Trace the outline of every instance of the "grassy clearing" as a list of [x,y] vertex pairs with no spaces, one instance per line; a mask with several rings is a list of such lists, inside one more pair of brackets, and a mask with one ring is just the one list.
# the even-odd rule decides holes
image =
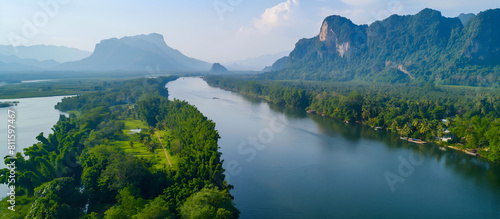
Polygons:
[[[120,148],[126,153],[130,153],[135,156],[141,158],[147,159],[153,161],[158,169],[165,168],[170,169],[169,165],[162,147],[155,132],[150,135],[151,143],[156,145],[154,151],[155,152],[150,152],[144,143],[139,142],[139,134],[130,134],[132,129],[146,129],[149,127],[145,123],[140,120],[130,118],[126,120],[122,120],[125,124],[125,128],[122,132],[128,137],[122,141],[116,141],[109,143],[112,145]],[[179,158],[171,153],[171,149],[180,148],[180,141],[177,139],[172,139],[172,134],[170,130],[163,130],[158,132],[167,152],[173,167],[175,168]],[[168,145],[170,139],[170,150]]]
[[[129,153],[137,157],[150,160],[154,162],[156,168],[160,169],[164,168],[169,169],[169,165],[157,136],[156,133],[149,135],[151,139],[151,143],[155,144],[154,152],[150,152],[144,143],[139,142],[139,134],[130,132],[133,129],[147,130],[149,128],[147,124],[141,120],[130,117],[125,120],[118,120],[124,122],[125,127],[122,131],[126,137],[120,141],[113,141],[109,142],[109,145],[118,147],[126,153]],[[169,130],[162,130],[158,132],[167,152],[171,163],[174,169],[179,158],[171,153],[173,151],[178,151],[181,147],[180,140],[171,138],[172,132]],[[77,116],[81,116],[81,112],[77,111],[71,111],[67,113],[72,113]],[[170,149],[169,146],[169,140],[170,142]]]
[[148,128],[147,124],[141,120],[135,119],[130,118],[122,121],[125,123],[125,129],[129,131],[132,129],[144,129]]
[[[163,168],[170,169],[169,165],[157,136],[156,133],[150,134],[151,142],[156,145],[154,152],[150,152],[144,143],[139,142],[139,134],[133,133],[130,131],[133,129],[147,130],[149,128],[147,124],[141,120],[130,117],[125,120],[118,120],[124,122],[125,127],[122,131],[126,137],[121,141],[113,141],[109,142],[109,145],[118,147],[126,153],[129,153],[137,157],[150,160],[155,163],[155,167],[159,169]],[[181,149],[180,139],[173,139],[171,130],[162,130],[158,132],[167,152],[171,163],[174,169],[179,158],[171,153]],[[80,116],[82,112],[76,111],[69,111],[68,113]],[[169,146],[169,140],[170,142],[170,149]]]
[[130,134],[132,129],[146,129],[148,128],[147,124],[140,120],[136,119],[128,118],[130,119],[124,120],[119,120],[125,123],[125,128],[123,131],[124,134],[128,135]]

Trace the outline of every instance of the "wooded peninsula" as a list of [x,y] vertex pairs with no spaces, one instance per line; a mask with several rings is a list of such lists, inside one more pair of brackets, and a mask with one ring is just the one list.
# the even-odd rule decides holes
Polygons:
[[[178,78],[176,75],[171,77],[145,78],[107,83],[98,91],[88,92],[78,96],[66,98],[55,107],[59,110],[69,112],[69,117],[62,115],[52,129],[54,133],[47,136],[42,133],[35,138],[40,142],[16,154],[16,182],[9,181],[9,168],[0,170],[0,183],[11,185],[15,184],[16,202],[16,211],[9,211],[7,200],[2,200],[0,218],[193,218],[237,218],[240,212],[235,207],[229,191],[232,187],[224,179],[221,156],[217,142],[220,137],[213,122],[205,117],[193,106],[184,101],[167,99],[168,93],[165,84]],[[6,164],[11,160],[7,155],[5,160]],[[166,154],[170,158],[171,164],[167,162]]]

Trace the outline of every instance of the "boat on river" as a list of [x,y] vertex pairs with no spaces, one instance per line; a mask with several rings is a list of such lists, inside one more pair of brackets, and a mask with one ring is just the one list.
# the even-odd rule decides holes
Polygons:
[[307,113],[310,114],[315,115],[317,112],[314,110],[308,110]]
[[407,141],[410,142],[418,144],[424,144],[428,143],[419,139],[409,138],[408,139]]
[[477,150],[473,149],[469,149],[471,150],[464,150],[465,153],[472,156],[477,156],[478,155]]

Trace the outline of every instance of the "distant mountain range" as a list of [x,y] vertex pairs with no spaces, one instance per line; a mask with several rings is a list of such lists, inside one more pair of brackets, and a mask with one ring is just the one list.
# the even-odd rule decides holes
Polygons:
[[52,60],[60,63],[65,62],[74,61],[82,59],[91,55],[91,52],[66,47],[62,46],[40,45],[28,46],[19,46],[15,47],[10,45],[0,45],[0,55],[15,56],[21,59],[32,59],[40,61],[45,61]]
[[275,61],[283,57],[288,55],[291,51],[285,51],[280,53],[272,54],[268,54],[252,58],[236,61],[224,63],[224,64],[229,70],[238,71],[260,71],[267,66],[268,66],[272,65]]
[[[0,71],[39,71],[52,70],[61,71],[65,70],[78,71],[180,71],[184,72],[189,71],[209,71],[211,66],[209,63],[188,57],[184,55],[180,52],[170,47],[166,44],[162,35],[153,33],[153,34],[110,39],[104,40],[97,44],[93,53],[89,53],[78,50],[65,47],[45,46],[17,47],[17,51],[11,46],[0,46]],[[61,63],[53,60],[55,59],[60,61],[71,60],[67,62]]]
[[[314,38],[298,40],[293,51],[258,57],[224,64],[230,70],[261,70],[272,71],[261,75],[264,79],[291,79],[329,81],[346,81],[355,80],[393,82],[434,82],[443,84],[500,86],[500,27],[497,23],[500,19],[500,9],[492,9],[476,14],[461,14],[455,18],[443,17],[438,10],[425,9],[414,15],[393,15],[381,21],[377,21],[369,25],[357,25],[346,18],[335,15],[327,17],[323,22],[318,35]],[[103,40],[97,44],[92,54],[82,51],[65,47],[43,46],[20,47],[0,46],[0,71],[43,71],[47,70],[66,71],[166,71],[175,72],[198,71],[209,72],[212,64],[188,57],[167,45],[162,35],[153,33],[148,35],[143,35]]]
[[264,77],[275,79],[291,79],[343,81],[358,80],[396,82],[423,82],[432,81],[445,84],[482,85],[500,85],[500,27],[498,23],[500,19],[500,9],[493,9],[482,12],[476,15],[470,14],[463,14],[458,18],[444,18],[438,10],[425,9],[414,15],[393,15],[384,20],[375,22],[369,25],[356,25],[346,18],[336,15],[327,17],[322,24],[319,35],[313,38],[300,40],[287,59],[286,68],[282,70],[265,74]]
[[35,59],[23,59],[13,55],[6,55],[0,54],[0,63],[2,63],[1,70],[34,70],[49,69],[59,65],[59,63],[53,60],[40,61]]
[[0,45],[0,71],[40,71],[54,68],[60,64],[60,62],[78,60],[86,57],[90,55],[90,52],[83,51],[76,49],[66,47],[56,46],[37,45],[35,46],[20,46],[16,47],[9,45]]
[[[40,71],[41,69],[34,66],[30,66],[17,63],[18,62],[10,63],[0,62],[0,72],[5,71]],[[0,82],[2,81],[4,80],[0,80]]]
[[144,71],[148,69],[158,69],[161,71],[208,71],[211,66],[209,63],[188,57],[177,50],[173,49],[166,44],[162,35],[153,33],[148,35],[141,35],[116,39],[116,38],[104,40],[97,44],[92,55],[84,59],[77,61],[64,63],[56,68],[60,70],[73,70],[78,71],[82,70],[101,71],[117,70],[136,71]]
[[278,71],[286,68],[288,60],[288,56],[284,56],[276,61],[270,66],[266,66],[262,71],[266,72],[271,71]]

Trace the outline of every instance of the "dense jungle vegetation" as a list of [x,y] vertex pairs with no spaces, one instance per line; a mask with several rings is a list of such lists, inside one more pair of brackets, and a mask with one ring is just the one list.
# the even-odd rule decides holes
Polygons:
[[[0,170],[0,182],[4,184],[15,185],[16,199],[16,211],[7,210],[8,202],[3,199],[0,218],[237,218],[240,212],[235,208],[229,191],[232,187],[224,179],[221,156],[217,142],[220,137],[215,129],[215,124],[186,102],[177,100],[171,101],[167,99],[168,92],[164,85],[178,77],[164,77],[111,82],[97,91],[87,92],[79,96],[66,98],[56,106],[58,110],[71,112],[69,117],[62,115],[53,128],[53,133],[47,136],[42,133],[36,137],[38,143],[16,154],[16,182],[8,183],[9,168]],[[167,152],[170,159],[168,165],[166,161]],[[5,162],[12,160],[7,156]]]

